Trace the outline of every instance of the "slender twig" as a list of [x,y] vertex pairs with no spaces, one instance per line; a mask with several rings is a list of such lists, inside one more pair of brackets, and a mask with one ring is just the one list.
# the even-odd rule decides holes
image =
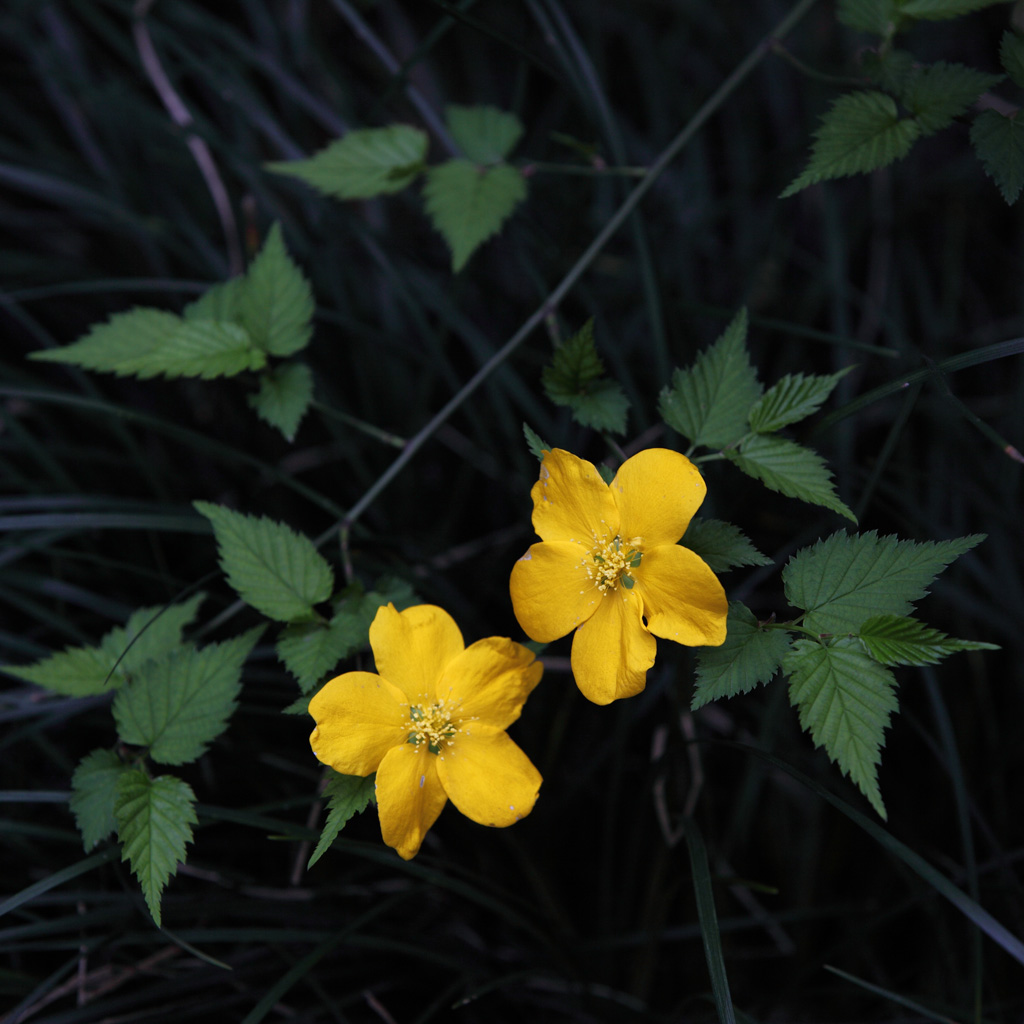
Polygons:
[[544,303],[539,306],[515,333],[409,441],[401,453],[354,506],[343,520],[317,540],[322,544],[339,529],[349,527],[356,522],[379,495],[395,478],[423,445],[435,432],[558,306],[663,173],[700,129],[771,51],[776,40],[786,36],[818,0],[801,0],[776,28],[758,43],[663,151],[651,166],[648,175],[638,183]]
[[171,118],[177,126],[185,131],[185,141],[206,183],[221,223],[227,249],[229,276],[235,276],[242,273],[244,265],[235,216],[228,194],[209,147],[202,138],[190,129],[194,122],[192,115],[174,89],[159,59],[145,20],[156,0],[137,0],[134,7],[133,35],[143,68]]

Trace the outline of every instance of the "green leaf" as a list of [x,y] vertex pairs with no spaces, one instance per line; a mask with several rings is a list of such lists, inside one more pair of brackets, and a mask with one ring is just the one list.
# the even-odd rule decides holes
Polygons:
[[263,374],[260,379],[260,388],[257,394],[248,396],[248,402],[262,420],[279,430],[288,441],[293,441],[299,425],[312,400],[313,390],[312,372],[307,364],[300,362],[289,362]]
[[157,309],[138,308],[112,316],[106,323],[96,325],[81,339],[63,348],[31,353],[30,358],[76,365],[86,369],[148,379],[162,374],[168,377],[198,377],[206,379],[260,369],[266,362],[266,355],[253,345],[249,334],[239,325],[225,321],[192,319],[186,320]]
[[896,95],[902,95],[907,83],[916,72],[916,59],[912,53],[895,48],[880,50],[865,50],[861,57],[862,66],[869,79],[883,89]]
[[270,171],[295,177],[306,182],[322,193],[342,200],[363,199],[397,192],[407,187],[423,169],[428,147],[428,136],[421,130],[407,125],[393,125],[383,128],[353,130],[307,160],[269,163],[265,165]]
[[1024,123],[1017,119],[1017,113],[1009,117],[990,109],[981,112],[973,121],[970,132],[971,142],[988,176],[994,180],[1007,203],[1012,204],[1017,200],[1024,185]]
[[840,22],[858,30],[874,33],[887,38],[894,32],[898,19],[897,0],[839,0],[837,15]]
[[245,299],[246,277],[237,277],[224,282],[213,285],[200,298],[186,306],[182,313],[184,319],[192,321],[204,320],[225,321],[242,325],[242,308]]
[[343,827],[354,815],[363,811],[370,803],[375,801],[375,775],[364,777],[342,775],[328,768],[330,773],[325,791],[329,804],[328,818],[316,847],[306,867],[311,868],[330,847]]
[[101,841],[114,832],[117,826],[114,814],[118,782],[123,773],[130,770],[113,750],[101,749],[93,751],[82,759],[73,774],[71,784],[70,806],[81,834],[85,851],[89,852]]
[[827,646],[805,639],[797,640],[783,662],[783,669],[790,677],[789,695],[791,703],[798,708],[801,727],[809,732],[816,746],[823,746],[831,759],[859,788],[882,818],[887,818],[877,782],[877,766],[891,714],[898,709],[895,679],[890,671],[865,654],[856,638],[842,638]]
[[903,665],[919,666],[938,663],[945,656],[963,650],[998,650],[998,646],[993,644],[953,638],[912,618],[895,615],[879,615],[866,620],[860,627],[859,636],[872,657],[886,666]]
[[761,481],[770,489],[784,495],[828,508],[856,522],[854,514],[836,495],[831,473],[822,458],[812,450],[775,435],[756,435],[747,439],[738,450],[728,450],[724,453],[729,460],[745,473]]
[[526,180],[516,168],[504,164],[483,168],[466,159],[453,159],[428,169],[424,189],[425,209],[434,227],[442,234],[452,253],[452,272],[461,270],[475,250],[485,241],[497,233],[516,207],[527,195]]
[[914,71],[907,81],[901,94],[901,101],[913,114],[922,130],[922,137],[932,134],[948,126],[957,117],[966,112],[982,93],[1001,81],[1001,76],[991,75],[963,65],[940,62]]
[[542,372],[542,385],[548,398],[556,404],[569,407],[576,421],[586,427],[618,433],[624,433],[629,404],[618,382],[603,377],[604,365],[597,353],[593,335],[593,321],[589,319],[578,332],[565,341],[556,349],[551,362]]
[[524,422],[522,426],[525,439],[531,452],[538,460],[543,461],[545,455],[552,447],[548,444]]
[[193,506],[211,521],[217,541],[220,564],[230,584],[244,601],[271,619],[287,622],[314,618],[314,605],[327,599],[332,592],[334,581],[332,569],[308,538],[293,531],[287,525],[262,517],[249,516],[207,502],[195,501]]
[[917,542],[897,539],[894,535],[879,537],[875,530],[862,534],[837,533],[797,552],[783,570],[783,579],[787,600],[795,607],[807,610],[803,624],[817,634],[857,633],[865,620],[878,615],[907,615],[914,602],[926,595],[928,586],[947,565],[982,541],[985,535],[976,535],[940,542]]
[[523,126],[516,116],[492,106],[461,106],[449,105],[445,111],[445,118],[452,136],[466,158],[478,164],[494,164],[504,160],[522,136]]
[[1016,85],[1024,87],[1024,37],[1011,30],[1005,30],[1001,38],[1000,49],[1000,60],[1004,69]]
[[726,641],[720,647],[702,647],[697,650],[696,686],[690,707],[695,710],[711,701],[751,691],[759,684],[766,684],[774,676],[790,646],[790,639],[787,632],[780,629],[762,628],[753,614],[741,602],[729,602]]
[[759,433],[768,433],[804,419],[816,412],[827,399],[836,385],[854,367],[848,367],[834,374],[825,376],[796,374],[784,376],[757,401],[751,409],[749,415],[750,428]]
[[659,396],[659,413],[667,424],[695,445],[701,444],[711,448],[721,448],[737,440],[746,433],[749,410],[762,394],[762,388],[750,363],[745,343],[747,332],[747,312],[742,308],[713,345],[700,353],[691,368],[675,370],[671,385],[664,388]]
[[286,251],[279,222],[274,222],[260,252],[248,269],[241,309],[242,322],[256,345],[270,355],[284,357],[292,355],[306,347],[312,336],[312,319],[315,308],[310,284]]
[[895,101],[885,93],[874,91],[860,91],[840,96],[824,116],[815,136],[810,160],[804,171],[781,193],[780,198],[788,197],[819,181],[869,172],[885,166],[906,155],[921,132],[921,126],[912,118],[900,118]]
[[692,519],[682,539],[681,543],[699,555],[715,573],[720,573],[736,566],[758,566],[771,564],[772,560],[758,551],[744,533],[733,524],[719,520],[697,517]]
[[226,728],[228,719],[236,707],[242,667],[262,631],[261,626],[223,643],[208,645],[201,649],[190,646],[180,648],[163,659],[148,662],[137,677],[120,690],[114,699],[113,712],[120,739],[127,744],[148,748],[149,757],[160,764],[180,765],[196,760]]
[[905,16],[921,20],[946,20],[984,8],[992,6],[997,3],[1005,3],[1007,0],[899,0],[901,13]]
[[120,776],[114,810],[119,840],[123,848],[122,861],[129,861],[133,872],[139,880],[146,902],[156,924],[161,925],[161,895],[168,880],[177,870],[178,863],[184,861],[186,845],[192,841],[192,825],[197,823],[194,794],[188,784],[175,776],[161,776],[151,779],[141,770],[129,770]]
[[64,649],[30,665],[2,667],[5,673],[68,696],[84,696],[103,693],[121,687],[148,659],[161,657],[181,644],[183,628],[193,620],[205,594],[198,593],[187,601],[177,605],[140,608],[131,615],[124,627],[117,627],[106,634],[97,646]]

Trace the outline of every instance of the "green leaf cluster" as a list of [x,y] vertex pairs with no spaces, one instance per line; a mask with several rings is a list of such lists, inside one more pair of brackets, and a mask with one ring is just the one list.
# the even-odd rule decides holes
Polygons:
[[748,321],[745,309],[740,311],[713,345],[699,354],[692,367],[675,369],[671,383],[662,390],[658,409],[665,423],[690,441],[692,450],[699,446],[720,450],[720,457],[779,493],[828,508],[854,521],[853,513],[836,495],[831,474],[819,454],[776,433],[818,411],[847,370],[832,375],[787,375],[765,392],[751,363],[746,345]]
[[400,192],[424,175],[423,195],[425,212],[436,230],[441,234],[451,251],[453,273],[461,270],[479,247],[498,232],[527,194],[527,181],[519,169],[505,162],[524,132],[517,116],[488,105],[468,106],[451,105],[445,109],[446,125],[462,155],[434,165],[427,165],[428,138],[422,130],[405,125],[353,130],[307,160],[269,163],[267,169],[302,180],[323,194],[342,200],[367,199]]
[[291,440],[312,399],[312,377],[307,364],[294,361],[272,365],[270,360],[291,357],[306,347],[311,339],[314,304],[310,285],[285,248],[279,223],[273,224],[263,246],[243,277],[215,285],[178,315],[145,306],[114,315],[105,322],[93,326],[84,337],[63,348],[32,353],[31,358],[77,366],[90,370],[146,379],[162,375],[168,378],[197,377],[203,379],[234,376],[247,372],[260,372],[258,391],[248,401],[260,417]]
[[583,426],[602,431],[621,434],[625,432],[628,402],[618,382],[606,377],[604,364],[597,353],[593,333],[593,321],[589,319],[578,332],[563,342],[555,351],[552,360],[542,371],[542,386],[547,397],[556,404],[570,408],[575,420]]
[[741,602],[730,603],[726,641],[719,647],[699,650],[693,708],[767,684],[780,669],[789,679],[789,702],[798,710],[800,725],[865,795],[880,816],[886,817],[877,777],[885,731],[898,706],[894,666],[931,664],[957,651],[991,649],[994,645],[952,638],[912,617],[914,606],[943,568],[982,540],[978,535],[938,542],[914,542],[879,536],[874,531],[862,534],[837,533],[795,554],[782,572],[787,601],[800,612],[792,622],[759,621]]

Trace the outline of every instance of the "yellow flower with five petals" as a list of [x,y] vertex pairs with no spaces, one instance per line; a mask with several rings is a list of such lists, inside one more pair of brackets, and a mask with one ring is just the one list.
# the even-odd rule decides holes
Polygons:
[[367,776],[376,771],[375,789],[383,840],[405,859],[413,858],[449,798],[464,815],[481,824],[505,828],[531,812],[542,780],[539,772],[504,730],[518,718],[526,698],[541,679],[542,666],[528,649],[506,638],[490,637],[465,647],[462,635],[452,617],[438,606],[418,605],[399,612],[391,605],[380,607],[368,633],[378,673],[348,672],[329,681],[311,700],[308,708],[317,725],[309,739],[316,758],[345,775]]
[[602,705],[641,692],[654,662],[657,636],[690,646],[719,646],[725,641],[728,604],[723,587],[708,565],[694,552],[678,544],[707,490],[698,468],[679,452],[658,448],[641,451],[624,462],[609,485],[592,464],[558,448],[545,454],[538,481],[532,489],[534,528],[540,538],[513,567],[509,586],[515,614],[523,630],[535,641],[550,642],[574,630],[571,665],[578,687],[589,700]]

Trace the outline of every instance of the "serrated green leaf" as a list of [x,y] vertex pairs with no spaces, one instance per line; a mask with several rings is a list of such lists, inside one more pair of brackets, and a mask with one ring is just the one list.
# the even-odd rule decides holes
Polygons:
[[357,600],[358,607],[345,606],[327,622],[294,623],[285,627],[278,639],[277,652],[280,659],[296,679],[303,692],[308,692],[343,659],[367,642],[369,625],[361,611],[361,598]]
[[524,422],[522,426],[524,436],[531,452],[538,460],[543,461],[546,452],[551,451],[551,446],[549,445]]
[[688,526],[681,543],[699,555],[716,574],[737,566],[758,566],[771,564],[772,560],[758,551],[746,535],[735,525],[720,520],[695,517]]
[[1009,117],[990,109],[981,112],[973,121],[970,132],[971,142],[988,176],[994,180],[1007,203],[1012,205],[1017,200],[1024,185],[1024,123],[1017,119],[1016,114]]
[[1016,85],[1024,87],[1024,37],[1011,30],[1005,30],[1001,38],[1000,49],[1000,60],[1004,69]]
[[894,32],[898,19],[897,0],[839,0],[837,15],[839,21],[855,29],[874,33],[887,38]]
[[288,622],[314,618],[314,604],[327,600],[334,588],[333,570],[307,537],[296,533],[286,525],[263,517],[250,516],[206,502],[196,501],[193,506],[212,523],[217,542],[220,564],[230,584],[244,601],[271,619]]
[[901,101],[913,114],[922,130],[922,137],[932,134],[951,124],[955,118],[966,112],[982,93],[1001,81],[1001,76],[991,75],[963,65],[940,62],[916,70],[908,79],[901,94]]
[[259,392],[248,397],[249,404],[265,422],[281,431],[287,441],[293,441],[299,425],[312,400],[313,390],[312,372],[307,364],[300,362],[289,362],[261,375]]
[[919,666],[938,663],[944,656],[964,650],[997,650],[999,646],[988,643],[955,639],[912,618],[895,615],[878,615],[866,620],[860,627],[859,636],[872,657],[886,666],[905,665]]
[[113,750],[101,749],[93,751],[82,759],[73,774],[71,784],[70,806],[81,834],[85,851],[89,852],[101,841],[115,831],[117,825],[114,815],[118,781],[123,773],[130,770]]
[[244,371],[260,369],[266,362],[265,354],[253,346],[251,338],[245,329],[236,324],[224,321],[194,319],[186,320],[160,310],[139,308],[124,313],[116,314],[103,324],[96,325],[81,339],[63,348],[31,353],[31,358],[74,365],[91,370],[147,379],[161,374],[167,377],[199,377],[205,379],[234,375]]
[[805,170],[780,194],[780,198],[788,197],[817,182],[872,171],[888,165],[905,156],[921,133],[921,126],[912,118],[900,118],[894,99],[884,93],[870,90],[841,95],[824,116],[815,134],[811,157]]
[[747,421],[750,408],[761,397],[762,390],[746,350],[747,310],[742,308],[714,344],[700,353],[691,368],[675,370],[671,384],[663,389],[659,398],[659,413],[667,424],[695,445],[701,444],[711,448],[721,448],[735,441],[747,432]]
[[497,233],[516,207],[527,195],[526,180],[516,168],[504,164],[483,168],[469,160],[453,159],[428,169],[423,193],[426,211],[434,227],[442,234],[452,253],[452,272],[461,270],[475,250],[485,241]]
[[242,667],[264,627],[258,627],[228,641],[203,647],[184,646],[164,658],[146,663],[137,676],[117,693],[113,705],[113,713],[120,738],[124,743],[147,748],[150,759],[161,764],[180,765],[196,760],[225,729],[237,703]]
[[831,759],[859,788],[882,818],[887,818],[877,782],[877,768],[891,714],[898,709],[895,680],[891,672],[864,653],[856,638],[842,638],[827,646],[805,639],[797,640],[783,661],[783,669],[790,677],[789,695],[791,704],[798,708],[801,727],[809,732],[816,746],[823,746]]
[[915,601],[926,595],[928,586],[947,565],[983,540],[985,535],[974,535],[941,542],[917,542],[899,539],[893,535],[879,537],[875,530],[862,534],[837,533],[797,552],[783,570],[783,580],[787,599],[792,606],[805,610],[804,625],[817,634],[857,633],[864,621],[876,615],[907,615]]
[[728,450],[724,453],[729,460],[745,473],[761,481],[770,489],[784,495],[828,508],[856,522],[853,512],[836,495],[831,473],[823,459],[812,450],[775,435],[755,435],[745,440],[738,450]]
[[183,318],[190,321],[203,320],[226,321],[242,325],[242,315],[241,311],[244,300],[246,285],[246,277],[237,277],[212,286],[198,299],[186,306],[182,312]]
[[900,11],[904,16],[922,20],[943,20],[950,19],[1007,1],[1008,0],[899,0]]
[[330,847],[343,827],[354,815],[363,811],[370,803],[375,801],[375,775],[364,777],[342,775],[329,769],[330,773],[325,791],[329,806],[328,818],[316,847],[306,867],[311,868]]
[[315,308],[310,284],[286,251],[279,222],[274,222],[260,252],[247,271],[240,312],[243,323],[255,345],[270,355],[284,357],[292,355],[306,347],[312,336],[312,319]]
[[304,161],[266,163],[267,170],[299,178],[324,194],[344,200],[363,199],[401,191],[409,185],[423,169],[428,147],[428,136],[421,130],[407,125],[393,125],[382,128],[353,130]]
[[111,691],[121,686],[149,659],[160,657],[180,645],[184,627],[193,620],[204,595],[200,592],[187,601],[177,605],[140,608],[130,616],[125,626],[116,628],[106,633],[97,646],[64,649],[28,666],[4,666],[3,672],[68,696],[84,696]]
[[869,79],[883,89],[896,95],[901,95],[909,80],[915,72],[916,58],[909,52],[894,48],[880,50],[865,50],[861,57],[862,66]]
[[587,386],[585,392],[564,402],[572,411],[573,417],[580,425],[600,431],[620,434],[625,433],[629,402],[617,381],[609,379],[602,379],[593,382]]
[[727,621],[727,634],[725,642],[720,647],[704,647],[697,650],[696,686],[690,707],[695,710],[711,701],[751,691],[759,684],[766,684],[774,676],[789,648],[790,640],[788,633],[781,629],[762,628],[753,614],[741,602],[730,602]]
[[466,158],[478,164],[495,164],[505,159],[522,136],[523,126],[515,115],[492,106],[462,106],[450,105],[445,110],[446,121],[452,136]]
[[750,410],[749,421],[750,428],[759,433],[768,433],[806,418],[814,413],[827,399],[836,385],[853,367],[848,367],[834,374],[824,376],[796,374],[784,376],[761,397]]
[[170,877],[176,873],[178,863],[184,861],[186,847],[192,840],[192,825],[197,823],[194,794],[188,784],[175,776],[161,776],[151,779],[141,770],[134,769],[123,773],[119,780],[114,810],[119,840],[122,846],[122,861],[128,860],[141,886],[148,907],[157,926],[161,924],[161,895]]

